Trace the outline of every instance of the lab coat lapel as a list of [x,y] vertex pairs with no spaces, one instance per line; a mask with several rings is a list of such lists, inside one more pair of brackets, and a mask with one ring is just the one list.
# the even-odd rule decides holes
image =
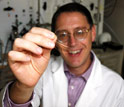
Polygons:
[[64,72],[63,60],[60,58],[58,58],[57,61],[56,61],[52,63],[52,67],[53,67],[55,68],[52,68],[53,74],[53,84],[54,82],[53,86],[54,85],[55,92],[56,104],[57,102],[56,107],[67,107],[68,105],[68,99],[67,94],[68,96],[67,91],[67,86],[68,84],[67,79]]
[[83,107],[81,106],[88,107],[92,107],[88,104],[91,104],[91,100],[92,102],[94,98],[95,100],[96,95],[94,87],[90,85],[89,87],[89,85],[85,87],[86,91],[85,89],[78,101],[76,105],[76,107]]
[[90,107],[92,106],[88,104],[92,104],[93,101],[97,95],[96,91],[95,90],[95,89],[100,87],[102,84],[102,78],[101,65],[99,61],[96,57],[95,55],[95,60],[93,68],[90,76],[85,87],[83,92],[80,97],[76,105],[76,107],[82,107],[82,105],[85,107]]

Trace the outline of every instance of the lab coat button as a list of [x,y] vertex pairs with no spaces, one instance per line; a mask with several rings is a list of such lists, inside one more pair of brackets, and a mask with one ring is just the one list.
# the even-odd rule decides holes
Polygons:
[[73,84],[71,87],[72,91],[74,88]]
[[68,107],[71,107],[71,103],[68,103]]

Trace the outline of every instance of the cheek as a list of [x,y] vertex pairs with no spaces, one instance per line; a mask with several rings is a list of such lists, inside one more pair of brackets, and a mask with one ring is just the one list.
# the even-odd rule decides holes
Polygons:
[[86,39],[81,42],[85,47],[91,47],[92,43],[92,38],[89,34],[89,38],[88,36]]
[[62,56],[64,60],[66,60],[68,55],[67,53],[68,52],[60,48],[58,49],[61,56]]

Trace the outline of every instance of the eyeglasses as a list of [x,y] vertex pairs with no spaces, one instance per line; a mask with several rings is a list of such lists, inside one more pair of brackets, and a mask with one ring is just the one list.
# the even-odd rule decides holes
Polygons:
[[[66,44],[67,44],[70,39],[71,35],[71,33],[65,30],[61,30],[60,32],[59,30],[54,33],[57,35],[57,42],[65,45]],[[77,40],[81,41],[85,39],[87,35],[90,30],[90,27],[89,29],[85,28],[76,28],[73,33],[74,38]]]

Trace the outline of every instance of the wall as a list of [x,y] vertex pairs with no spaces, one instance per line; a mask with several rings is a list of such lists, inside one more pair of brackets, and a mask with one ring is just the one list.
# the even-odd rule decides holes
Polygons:
[[[28,23],[29,19],[29,14],[32,14],[30,13],[34,14],[34,11],[36,11],[35,5],[37,4],[33,3],[33,1],[33,0],[29,4],[29,0],[2,0],[0,3],[0,38],[2,39],[3,43],[3,47],[4,49],[7,41],[7,40],[10,36],[10,35],[12,28],[12,27],[10,26],[15,25],[15,16],[17,13],[18,17],[19,23],[23,23],[19,26],[19,30],[21,30],[26,23]],[[7,7],[10,6],[14,8],[14,10],[12,11],[3,11],[3,9]],[[33,5],[34,6],[34,10],[33,11],[30,11],[29,7]],[[27,10],[24,12],[22,12],[23,9]],[[8,6],[7,2],[10,1],[9,5]]]
[[[104,31],[107,31],[111,33],[113,41],[117,42],[118,43],[123,44],[124,47],[124,0],[117,0],[115,6],[113,13],[110,15],[108,16],[110,17],[104,17],[105,22],[107,25],[108,26],[104,25]],[[106,4],[110,4],[111,2],[111,0],[106,0]],[[111,8],[113,7],[108,7]],[[105,14],[106,16],[106,13]]]

